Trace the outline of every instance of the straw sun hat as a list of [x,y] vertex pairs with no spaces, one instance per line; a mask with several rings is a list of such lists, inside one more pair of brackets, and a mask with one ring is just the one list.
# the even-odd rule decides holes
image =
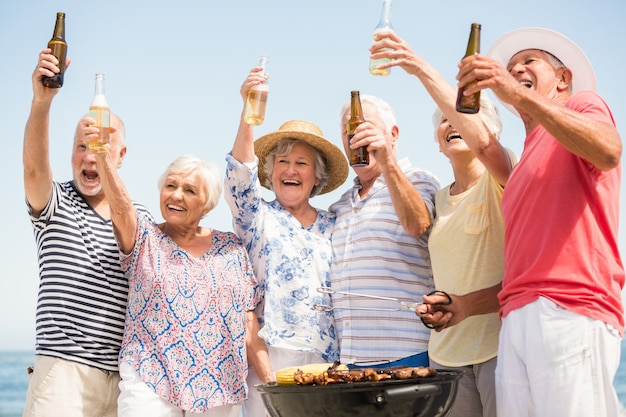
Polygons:
[[283,123],[278,130],[267,134],[257,139],[254,144],[255,153],[259,160],[258,174],[261,185],[270,189],[270,181],[265,174],[264,169],[268,154],[278,143],[281,139],[298,139],[304,141],[318,150],[325,161],[328,175],[328,182],[318,195],[330,192],[344,183],[348,175],[348,164],[343,152],[339,148],[324,137],[321,129],[311,122],[300,120],[293,120]]
[[[596,83],[594,72],[591,64],[584,52],[573,41],[559,33],[548,29],[531,27],[518,29],[501,36],[489,49],[487,56],[499,62],[505,67],[513,56],[520,51],[530,49],[538,49],[548,52],[558,58],[566,67],[572,71],[573,78],[572,83],[572,93],[583,90],[590,90],[595,91]],[[513,113],[519,115],[511,104],[502,103]]]

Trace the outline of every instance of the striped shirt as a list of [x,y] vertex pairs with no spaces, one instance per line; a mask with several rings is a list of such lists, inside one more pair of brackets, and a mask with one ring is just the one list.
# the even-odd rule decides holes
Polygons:
[[[433,281],[428,250],[428,233],[416,238],[407,234],[399,220],[392,203],[390,193],[382,174],[375,182],[368,194],[360,198],[358,192],[361,186],[357,177],[354,182],[354,187],[329,208],[336,213],[336,221],[332,236],[333,258],[330,278],[332,290],[397,298],[420,302],[422,295],[433,290]],[[341,362],[345,364],[384,361],[392,361],[425,352],[427,348],[430,330],[423,325],[412,310],[378,311],[358,310],[353,307],[379,307],[392,310],[400,307],[397,302],[362,298],[335,294],[333,298],[334,311],[340,346]],[[398,162],[401,169],[423,198],[432,220],[434,216],[434,200],[440,182],[429,172],[411,167],[407,158]]]
[[[60,183],[54,182],[50,199],[39,217],[31,216],[38,253],[40,282],[36,315],[36,354],[56,357],[81,363],[108,371],[118,371],[118,356],[123,334],[128,288],[128,282],[121,269],[119,255],[111,221],[103,219],[78,193],[71,182]],[[141,206],[137,206],[139,211],[148,211]]]

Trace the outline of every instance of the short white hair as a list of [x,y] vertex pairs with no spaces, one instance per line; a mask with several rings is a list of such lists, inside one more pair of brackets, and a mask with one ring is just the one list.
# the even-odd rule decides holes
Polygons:
[[222,180],[220,170],[213,164],[206,162],[195,156],[191,155],[184,155],[171,162],[158,181],[158,188],[161,190],[169,176],[175,174],[189,173],[195,171],[199,173],[202,180],[202,185],[207,196],[207,200],[205,204],[205,209],[212,210],[218,203],[222,190]]
[[[390,133],[392,128],[397,125],[397,120],[393,110],[389,104],[384,100],[376,96],[368,95],[360,95],[361,105],[369,104],[375,107],[385,127],[386,133]],[[340,115],[342,120],[346,112],[350,112],[351,101],[350,99],[343,104]]]

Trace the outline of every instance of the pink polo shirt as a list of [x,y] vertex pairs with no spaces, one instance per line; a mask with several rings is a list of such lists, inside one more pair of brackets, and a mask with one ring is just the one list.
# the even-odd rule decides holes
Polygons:
[[[499,295],[502,317],[542,296],[569,310],[611,324],[623,335],[624,315],[621,293],[624,283],[624,270],[618,247],[618,230],[621,172],[621,166],[603,172],[567,150],[542,126],[538,126],[529,133],[525,140],[523,153],[504,190],[502,208],[505,221],[505,272],[502,291]],[[583,91],[572,96],[565,106],[589,117],[616,126],[613,117],[606,103],[595,92]]]

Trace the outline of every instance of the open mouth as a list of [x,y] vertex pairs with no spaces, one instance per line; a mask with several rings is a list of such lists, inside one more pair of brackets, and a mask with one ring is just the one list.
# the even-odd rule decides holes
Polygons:
[[301,185],[301,182],[296,180],[283,180],[282,183],[283,185],[290,186],[297,186]]
[[446,142],[450,143],[451,142],[456,140],[461,141],[463,140],[460,134],[456,132],[452,132],[451,134],[446,137]]
[[87,180],[89,181],[93,181],[97,179],[98,177],[98,175],[97,171],[89,170],[83,170],[82,173],[83,177]]
[[169,204],[171,205],[167,205],[167,209],[175,211],[180,212],[182,212],[186,210],[182,207],[175,205]]
[[532,88],[533,84],[531,81],[526,80],[522,80],[521,82],[520,80],[520,84],[528,88]]

